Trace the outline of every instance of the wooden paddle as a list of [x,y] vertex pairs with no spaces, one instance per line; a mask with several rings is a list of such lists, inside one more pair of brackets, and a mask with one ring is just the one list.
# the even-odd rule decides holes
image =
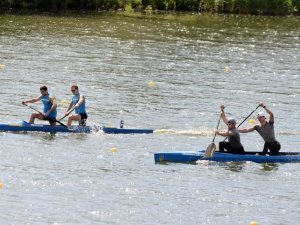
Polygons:
[[[213,139],[213,141],[207,148],[205,152],[205,153],[204,157],[206,158],[210,158],[214,156],[214,153],[216,149],[216,144],[215,146],[214,141],[216,136],[216,132]],[[259,105],[242,121],[237,127],[237,128],[241,126],[259,107]],[[218,122],[217,129],[218,131],[219,122],[220,124],[221,114]],[[224,140],[224,141],[227,140],[227,136]]]
[[[46,117],[43,113],[33,107],[26,104],[26,103],[22,103],[26,106],[27,106],[33,110],[39,113],[44,116],[45,120],[48,120],[48,122],[50,118]],[[55,119],[54,121],[65,127],[68,127],[66,125]]]
[[[258,105],[245,119],[236,127],[238,128],[252,115],[260,106]],[[224,141],[227,140],[228,137],[227,136],[224,140]]]
[[[216,146],[214,142],[216,136],[216,132],[214,135],[214,137],[212,143],[208,146],[205,152],[204,157],[205,158],[209,158],[213,157],[214,153],[216,149]],[[221,113],[220,115],[217,126],[216,130],[218,130],[218,128],[220,123],[221,117]]]
[[74,111],[75,107],[76,109],[75,105],[64,115],[66,116],[64,116],[57,121],[59,121],[63,120],[63,119],[69,115],[70,115],[71,112]]
[[239,127],[251,116],[260,106],[258,105],[245,119],[236,127],[238,128]]

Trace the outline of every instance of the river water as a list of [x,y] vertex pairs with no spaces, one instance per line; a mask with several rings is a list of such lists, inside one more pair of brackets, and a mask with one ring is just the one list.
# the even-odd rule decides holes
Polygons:
[[[256,108],[258,102],[262,101],[275,113],[276,137],[281,142],[283,151],[299,151],[300,120],[299,81],[300,63],[300,17],[267,17],[211,15],[151,16],[130,17],[113,14],[101,14],[96,16],[0,16],[0,86],[1,100],[0,123],[28,120],[32,110],[21,105],[21,100],[38,97],[40,85],[46,84],[59,102],[58,114],[60,118],[71,98],[70,85],[77,82],[82,94],[86,95],[89,118],[88,123],[109,126],[118,126],[121,120],[125,120],[125,127],[153,128],[156,133],[148,135],[110,135],[101,133],[89,134],[45,134],[37,133],[25,134],[1,133],[0,158],[0,197],[0,224],[159,224],[248,225],[253,219],[260,225],[294,225],[299,223],[300,215],[299,164],[283,164],[265,165],[253,163],[215,163],[201,162],[194,164],[154,164],[153,153],[160,151],[191,150],[205,149],[212,140],[219,116],[219,104],[225,104],[228,115],[236,118],[239,123]],[[246,150],[262,150],[263,142],[259,135],[254,132],[240,136]],[[34,103],[34,107],[41,109],[41,103]],[[242,126],[250,126],[248,119]],[[220,129],[225,130],[225,125],[221,124]],[[224,139],[217,137],[216,142]]]

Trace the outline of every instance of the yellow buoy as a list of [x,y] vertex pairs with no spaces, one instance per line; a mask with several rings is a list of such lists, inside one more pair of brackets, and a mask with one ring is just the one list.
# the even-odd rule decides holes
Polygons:
[[251,221],[250,225],[258,225],[256,221]]
[[0,69],[4,69],[5,67],[5,65],[1,64],[0,65]]
[[67,103],[66,100],[61,100],[61,104],[65,105]]
[[111,152],[115,153],[116,151],[117,153],[118,149],[114,147],[112,149],[111,147]]
[[249,124],[253,125],[254,124],[257,122],[252,118],[249,120]]
[[230,72],[231,70],[232,69],[228,66],[227,65],[224,69],[225,72]]
[[4,186],[0,181],[0,188],[1,190]]
[[148,83],[148,87],[152,88],[156,86],[156,83],[153,81],[149,81]]

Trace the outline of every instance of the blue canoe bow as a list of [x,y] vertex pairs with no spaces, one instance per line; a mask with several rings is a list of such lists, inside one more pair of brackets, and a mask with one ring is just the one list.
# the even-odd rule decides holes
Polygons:
[[41,124],[30,124],[26,121],[22,121],[14,124],[0,124],[0,131],[5,132],[46,132],[53,133],[57,132],[66,133],[94,133],[101,131],[101,129],[104,133],[115,134],[146,134],[153,133],[153,129],[144,129],[122,128],[107,127],[95,126],[73,126],[70,128],[58,125],[59,126],[53,126]]

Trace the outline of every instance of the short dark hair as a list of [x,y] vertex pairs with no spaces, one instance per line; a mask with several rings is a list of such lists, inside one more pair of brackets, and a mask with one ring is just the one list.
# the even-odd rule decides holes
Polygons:
[[47,91],[47,87],[45,86],[41,86],[40,89],[40,91],[44,90],[42,91]]

